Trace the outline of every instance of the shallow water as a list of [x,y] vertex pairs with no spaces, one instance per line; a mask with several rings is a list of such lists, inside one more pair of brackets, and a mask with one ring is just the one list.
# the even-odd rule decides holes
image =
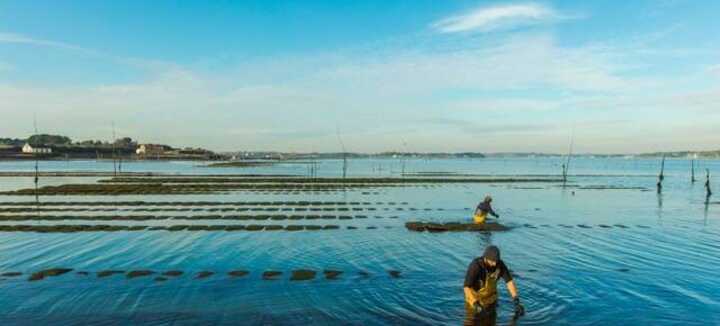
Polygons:
[[[288,194],[237,192],[207,195],[151,196],[41,197],[40,201],[197,201],[306,200],[371,202],[376,211],[335,212],[331,214],[368,215],[367,219],[295,221],[250,221],[254,224],[330,224],[343,226],[341,230],[238,232],[183,231],[71,233],[0,233],[0,272],[23,272],[20,277],[0,277],[0,324],[111,324],[119,322],[138,324],[308,324],[460,324],[465,316],[461,284],[468,264],[489,242],[498,245],[508,266],[512,269],[528,314],[516,324],[669,324],[700,325],[717,324],[720,319],[720,205],[715,198],[706,206],[703,185],[705,168],[720,172],[720,161],[698,161],[698,183],[689,183],[689,161],[667,160],[664,192],[660,196],[654,191],[659,160],[597,159],[576,159],[571,165],[570,188],[544,183],[466,184],[350,190],[325,194]],[[560,159],[407,160],[404,172],[455,172],[469,174],[558,174]],[[479,199],[490,192],[503,223],[515,226],[511,231],[490,234],[474,233],[416,233],[404,229],[405,221],[464,221]],[[257,168],[203,168],[195,162],[125,162],[123,171],[206,174],[269,173],[307,175],[307,165],[289,164]],[[351,160],[349,171],[351,175],[376,176],[398,175],[404,169],[400,160]],[[112,162],[40,162],[41,171],[112,171]],[[156,275],[130,279],[121,274],[99,279],[94,273],[104,270],[143,270],[159,271],[182,270],[186,274],[160,282],[153,281]],[[150,225],[251,223],[247,221],[162,220],[97,222]],[[26,281],[31,273],[54,267],[74,268],[72,273],[33,282]],[[1,177],[0,191],[32,186],[32,178]],[[502,285],[499,323],[511,324],[511,305]],[[318,175],[335,176],[341,174],[341,161],[321,161]],[[291,270],[308,269],[319,271],[314,281],[289,281]],[[33,162],[0,162],[0,171],[32,171]],[[41,178],[41,185],[91,182],[99,178]],[[326,280],[321,272],[326,268],[344,271],[336,280]],[[276,280],[262,280],[262,271],[279,270],[284,274]],[[226,274],[232,270],[249,270],[250,275],[233,279]],[[640,187],[645,189],[581,189],[590,186]],[[0,201],[31,201],[30,197],[0,196]],[[1,222],[5,224],[59,224],[51,221]],[[200,280],[194,277],[200,271],[212,271],[216,274]],[[216,212],[159,213],[150,214],[225,214]],[[101,212],[47,213],[48,214],[114,214]],[[65,221],[61,224],[92,224],[88,221]],[[390,269],[401,272],[399,279],[389,275]],[[88,270],[89,276],[75,273]]]

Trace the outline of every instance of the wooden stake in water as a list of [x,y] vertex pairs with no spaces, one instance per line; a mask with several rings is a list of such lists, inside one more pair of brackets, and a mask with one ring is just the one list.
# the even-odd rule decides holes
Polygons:
[[116,152],[116,141],[117,141],[114,122],[112,122],[112,131],[113,135],[112,144],[112,149],[113,169],[113,175],[117,177],[117,171]]
[[664,171],[665,159],[665,155],[662,156],[660,175],[659,173],[657,185],[657,192],[660,193],[662,192],[662,183],[664,179]]
[[343,179],[345,179],[347,174],[347,152],[341,137],[339,127],[337,127],[336,130],[337,137],[341,146],[343,153],[343,162],[342,175]]
[[706,169],[706,180],[705,184],[706,192],[706,201],[709,201],[709,199],[712,194],[711,188],[710,185],[710,178],[709,169]]
[[695,171],[694,167],[695,165],[695,159],[691,160],[691,183],[695,183],[696,182],[695,175]]
[[122,153],[121,151],[118,155],[118,174],[121,175],[122,171]]
[[[37,153],[37,144],[31,144],[31,146],[34,146],[35,150],[33,151],[33,155],[35,159],[35,167],[34,178],[35,194],[36,205],[39,209],[39,197],[38,193],[39,175],[39,165]],[[36,140],[38,136],[37,119],[35,115],[33,120],[34,126],[34,132],[36,136]]]
[[566,162],[562,166],[562,170],[563,176],[562,174],[563,182],[563,187],[565,187],[567,180],[567,176],[569,168],[569,166],[573,151],[574,139],[574,127],[572,132],[569,147],[568,153],[566,157]]
[[401,159],[401,177],[405,177],[406,169],[406,163],[407,149],[407,145],[405,141],[403,139],[403,151]]

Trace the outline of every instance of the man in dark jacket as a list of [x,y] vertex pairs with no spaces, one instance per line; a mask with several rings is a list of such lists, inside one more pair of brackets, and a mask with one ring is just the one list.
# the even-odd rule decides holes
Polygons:
[[498,247],[491,245],[486,248],[482,257],[475,258],[470,264],[467,271],[464,283],[464,287],[465,299],[467,307],[473,314],[473,318],[477,318],[488,321],[492,324],[496,317],[497,295],[497,282],[501,278],[505,281],[508,291],[513,299],[515,315],[520,316],[524,314],[524,308],[520,302],[516,287],[511,274],[504,262],[500,258],[500,252]]

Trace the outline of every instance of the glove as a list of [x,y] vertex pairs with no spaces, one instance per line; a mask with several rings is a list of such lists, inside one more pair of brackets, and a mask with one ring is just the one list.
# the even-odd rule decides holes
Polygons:
[[513,299],[514,307],[514,311],[516,316],[523,316],[525,313],[525,309],[523,305],[520,302],[519,297],[518,299],[517,297]]
[[484,312],[484,308],[482,306],[479,302],[480,301],[476,301],[473,305],[473,310],[475,314],[481,314]]

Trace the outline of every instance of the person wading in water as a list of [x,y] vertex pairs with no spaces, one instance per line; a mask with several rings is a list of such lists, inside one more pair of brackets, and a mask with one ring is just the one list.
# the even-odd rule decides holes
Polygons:
[[487,218],[488,213],[496,218],[500,217],[492,208],[491,204],[492,200],[492,196],[486,196],[484,199],[477,207],[474,214],[473,220],[475,224],[484,224]]
[[500,252],[498,247],[491,245],[486,248],[482,257],[475,258],[470,264],[467,271],[464,283],[464,290],[466,306],[468,317],[466,321],[473,325],[495,325],[497,315],[496,312],[498,295],[497,292],[497,282],[502,278],[506,283],[508,291],[512,298],[514,305],[515,318],[524,315],[525,310],[519,299],[517,289],[510,272],[505,264],[500,258]]

